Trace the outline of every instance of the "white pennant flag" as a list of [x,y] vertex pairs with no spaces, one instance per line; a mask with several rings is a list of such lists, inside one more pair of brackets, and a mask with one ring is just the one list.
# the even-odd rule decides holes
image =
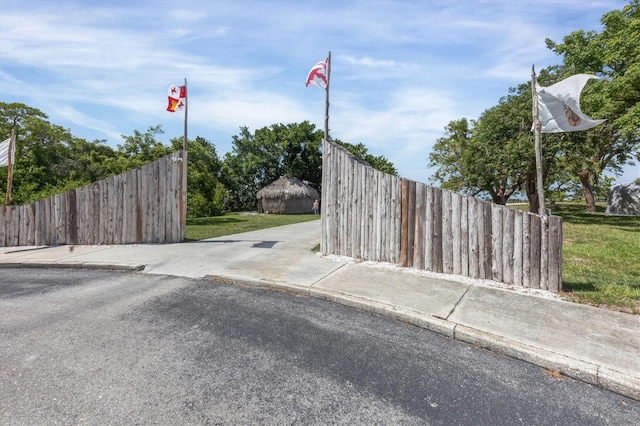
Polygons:
[[[8,167],[9,152],[9,148],[11,137],[0,143],[0,167]],[[15,155],[15,146],[14,144],[11,155],[12,163],[14,163]]]
[[579,131],[585,130],[596,126],[607,120],[594,120],[581,112],[579,99],[582,91],[588,80],[596,77],[592,75],[584,74],[578,74],[567,78],[549,87],[541,87],[536,85],[536,89],[539,103],[539,117],[542,127],[541,133],[553,133]]

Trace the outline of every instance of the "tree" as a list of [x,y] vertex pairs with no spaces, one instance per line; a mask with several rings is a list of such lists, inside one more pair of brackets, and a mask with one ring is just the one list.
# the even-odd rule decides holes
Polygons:
[[[431,180],[440,183],[443,188],[461,192],[474,196],[484,192],[488,193],[496,204],[504,204],[516,193],[524,189],[529,199],[531,211],[537,211],[537,193],[535,189],[535,158],[533,147],[531,106],[531,92],[529,84],[525,83],[516,88],[509,89],[509,95],[501,98],[499,104],[484,111],[478,120],[469,122],[465,118],[453,121],[445,128],[446,136],[438,139],[430,156],[429,167],[438,167]],[[545,151],[544,173],[548,174],[554,165],[553,159],[558,149],[551,142]]]
[[392,162],[391,162],[383,156],[375,156],[369,153],[365,145],[361,143],[355,145],[335,139],[334,142],[342,146],[358,158],[364,161],[377,170],[389,174],[395,175],[399,174]]
[[240,127],[240,135],[234,135],[232,152],[225,154],[223,182],[230,192],[229,207],[234,210],[251,209],[255,208],[257,192],[263,187],[284,175],[289,174],[307,182],[316,189],[320,189],[321,177],[321,153],[320,149],[323,132],[315,129],[315,125],[305,122],[285,125],[277,124],[257,130],[252,135],[247,127]]
[[[196,140],[188,141],[187,194],[187,218],[217,216],[224,214],[227,192],[220,180],[222,172],[222,163],[213,144],[202,137],[196,137]],[[172,150],[183,149],[183,138],[172,138]]]
[[[257,192],[263,187],[286,174],[293,175],[321,192],[322,168],[322,159],[321,144],[323,136],[323,130],[316,130],[313,124],[305,122],[284,125],[277,124],[257,130],[252,135],[247,127],[240,127],[240,135],[233,135],[233,151],[225,155],[222,180],[229,193],[229,206],[232,210],[255,209]],[[354,145],[336,140],[335,142],[343,146],[359,158],[367,162],[377,169],[387,173],[398,174],[392,163],[384,157],[371,155],[363,144]]]
[[[104,145],[102,141],[87,142],[72,135],[70,131],[47,121],[47,115],[37,109],[18,103],[9,104],[0,103],[0,130],[4,133],[14,128],[16,132],[16,159],[14,165],[12,199],[17,204],[24,204],[59,193],[82,186],[107,176],[110,172],[105,165],[107,159],[113,156],[113,150]],[[1,189],[6,191],[6,168],[0,168]]]
[[445,136],[438,139],[434,145],[433,149],[429,156],[429,168],[437,168],[430,181],[440,183],[442,188],[471,195],[475,195],[481,191],[478,187],[474,186],[469,179],[467,179],[463,170],[463,154],[466,150],[471,138],[473,122],[471,123],[465,118],[451,121],[445,128]]
[[599,33],[592,31],[575,31],[564,38],[562,43],[556,43],[549,39],[546,40],[547,47],[563,57],[562,77],[579,73],[592,73],[603,78],[599,81],[590,82],[583,93],[581,103],[585,112],[594,117],[608,119],[603,125],[595,129],[566,137],[573,140],[572,149],[567,150],[568,163],[582,183],[585,200],[589,212],[595,212],[594,185],[598,184],[601,173],[606,169],[617,172],[640,152],[640,0],[633,0],[621,10],[613,10],[602,17],[603,31]]

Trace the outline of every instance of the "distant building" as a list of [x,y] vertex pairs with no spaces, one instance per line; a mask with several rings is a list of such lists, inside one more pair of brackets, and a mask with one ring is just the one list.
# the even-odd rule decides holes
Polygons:
[[273,214],[310,214],[313,210],[313,203],[318,198],[318,194],[317,190],[298,179],[290,176],[284,176],[266,186],[257,193],[258,207],[258,211],[262,213]]

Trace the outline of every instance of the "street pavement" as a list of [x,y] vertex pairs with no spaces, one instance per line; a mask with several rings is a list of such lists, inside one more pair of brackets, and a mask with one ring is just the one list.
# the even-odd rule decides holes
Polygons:
[[0,247],[0,268],[69,268],[130,270],[146,273],[210,279],[221,283],[261,287],[325,299],[409,323],[469,343],[529,362],[542,368],[640,400],[640,316],[567,302],[548,292],[514,288],[496,283],[465,278],[334,256],[322,256],[311,250],[320,243],[320,220],[301,223],[200,241],[161,245]]

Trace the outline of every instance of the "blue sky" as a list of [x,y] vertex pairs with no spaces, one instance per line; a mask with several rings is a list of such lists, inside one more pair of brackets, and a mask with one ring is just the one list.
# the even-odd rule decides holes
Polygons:
[[[183,134],[183,114],[165,112],[168,84],[189,82],[189,138],[201,136],[214,143],[221,157],[232,149],[232,137],[245,125],[252,131],[272,124],[308,121],[324,129],[324,90],[304,85],[308,70],[331,51],[330,136],[351,143],[364,143],[373,155],[383,155],[395,164],[401,176],[426,183],[432,172],[426,166],[431,148],[450,121],[464,117],[474,119],[508,93],[508,89],[529,80],[533,63],[538,70],[562,61],[544,46],[546,36],[557,42],[576,29],[601,31],[600,17],[608,11],[624,7],[626,0],[546,0],[320,1],[223,1],[190,0],[176,1],[72,1],[0,0],[0,101],[21,102],[46,112],[51,122],[68,129],[76,136],[90,140],[100,139],[115,147],[122,142],[121,137],[160,124],[166,133],[158,139],[165,143]],[[640,165],[628,166],[618,182],[628,182],[640,176]]]

